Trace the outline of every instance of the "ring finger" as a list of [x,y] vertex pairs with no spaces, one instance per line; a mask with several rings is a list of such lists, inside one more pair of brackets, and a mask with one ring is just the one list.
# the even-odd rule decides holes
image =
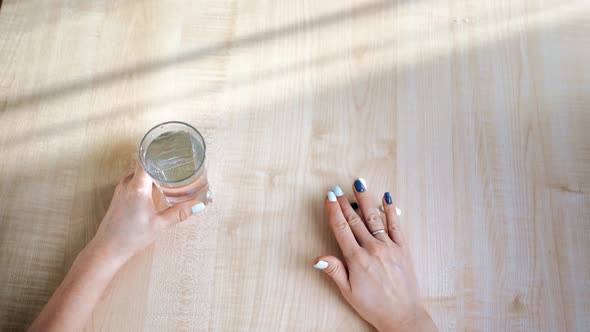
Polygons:
[[385,241],[390,240],[385,228],[385,224],[380,212],[373,201],[371,196],[366,187],[366,182],[361,178],[354,181],[353,187],[354,193],[358,202],[361,212],[364,217],[365,222],[368,229],[371,234],[374,234],[374,237],[380,240]]

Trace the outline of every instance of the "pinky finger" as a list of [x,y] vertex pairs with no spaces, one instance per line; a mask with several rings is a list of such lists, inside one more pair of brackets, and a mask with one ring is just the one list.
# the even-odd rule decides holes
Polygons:
[[401,210],[393,204],[391,196],[389,192],[386,192],[383,197],[382,202],[384,211],[386,216],[387,226],[387,230],[390,237],[395,243],[402,247],[406,245],[406,240],[404,235],[400,228],[399,215],[401,215]]

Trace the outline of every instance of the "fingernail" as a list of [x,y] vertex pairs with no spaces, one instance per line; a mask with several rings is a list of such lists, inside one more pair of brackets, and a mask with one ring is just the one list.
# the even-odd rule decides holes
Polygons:
[[365,185],[365,181],[361,178],[356,180],[355,179],[354,186],[357,192],[362,192],[364,191],[366,187]]
[[391,196],[389,192],[385,192],[384,195],[385,202],[389,205],[393,204],[392,203],[392,199]]
[[402,210],[397,207],[394,209],[396,209],[396,213],[399,217],[402,213]]
[[335,185],[332,190],[337,197],[343,196],[343,192],[342,190],[339,186]]
[[323,260],[319,260],[313,267],[319,270],[323,270],[327,268],[329,263]]
[[359,180],[363,185],[366,190],[367,186],[366,182],[364,178],[359,178]]
[[354,210],[358,209],[359,205],[358,207],[358,203],[354,202],[353,203],[352,201],[351,206]]
[[334,192],[331,191],[327,193],[327,197],[330,202],[336,202],[337,199],[334,193]]
[[206,206],[202,203],[200,203],[193,205],[191,208],[192,214],[196,214],[204,210],[205,210]]

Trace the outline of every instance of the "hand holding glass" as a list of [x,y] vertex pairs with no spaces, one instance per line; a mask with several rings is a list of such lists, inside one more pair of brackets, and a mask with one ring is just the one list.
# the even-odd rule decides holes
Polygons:
[[186,123],[175,121],[161,123],[148,131],[140,143],[139,152],[139,159],[144,169],[165,197],[168,205],[172,205],[189,200],[197,199],[208,205],[212,200],[212,194],[209,189],[205,161],[206,147],[204,139],[198,130]]

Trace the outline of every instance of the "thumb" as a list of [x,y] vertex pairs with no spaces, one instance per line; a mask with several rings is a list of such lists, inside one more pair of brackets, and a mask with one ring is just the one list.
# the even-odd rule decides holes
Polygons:
[[333,256],[319,256],[315,261],[316,263],[312,266],[315,268],[323,271],[331,277],[346,298],[351,292],[351,288],[348,279],[348,274],[346,269],[343,263],[337,258]]
[[175,205],[164,210],[158,213],[158,217],[170,226],[184,221],[192,215],[197,214],[207,208],[201,201],[192,200]]

